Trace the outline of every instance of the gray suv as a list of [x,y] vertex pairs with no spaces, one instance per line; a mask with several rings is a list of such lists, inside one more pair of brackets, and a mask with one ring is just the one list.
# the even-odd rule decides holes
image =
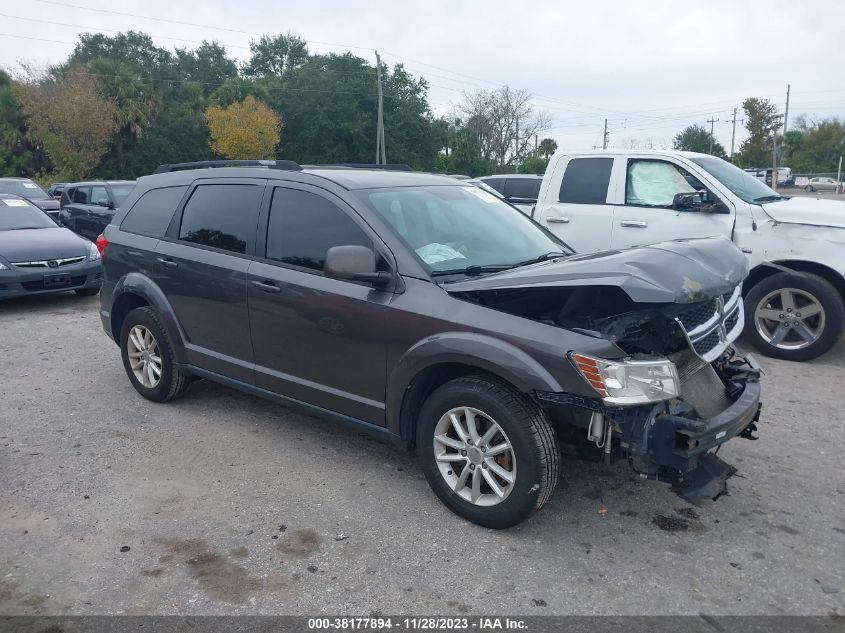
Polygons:
[[676,241],[635,249],[579,256],[543,228],[495,196],[449,177],[337,166],[303,168],[291,162],[221,161],[213,163],[166,165],[139,182],[96,243],[104,258],[101,316],[105,331],[119,345],[128,379],[143,397],[163,403],[183,393],[193,379],[205,378],[362,430],[416,452],[431,488],[452,511],[476,523],[493,528],[513,527],[550,499],[560,476],[561,442],[573,443],[582,457],[608,461],[624,457],[642,476],[671,482],[690,501],[720,496],[733,469],[711,451],[735,436],[751,437],[760,409],[759,368],[731,347],[743,321],[740,285],[746,273],[746,258],[726,239]]

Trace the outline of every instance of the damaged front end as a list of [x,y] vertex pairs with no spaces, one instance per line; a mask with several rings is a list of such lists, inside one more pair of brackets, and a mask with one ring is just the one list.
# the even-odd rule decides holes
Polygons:
[[644,477],[671,482],[680,495],[694,504],[722,495],[735,469],[715,456],[720,445],[736,436],[752,439],[760,411],[760,369],[751,357],[740,357],[732,345],[744,327],[741,284],[747,273],[746,259],[729,241],[717,239],[667,243],[626,251],[574,258],[512,274],[489,276],[478,282],[458,283],[449,290],[470,301],[582,334],[611,341],[622,354],[620,358],[596,358],[569,349],[569,361],[591,390],[535,393],[565,437],[570,436],[583,454],[590,454],[589,441],[600,447],[605,459],[623,457]]

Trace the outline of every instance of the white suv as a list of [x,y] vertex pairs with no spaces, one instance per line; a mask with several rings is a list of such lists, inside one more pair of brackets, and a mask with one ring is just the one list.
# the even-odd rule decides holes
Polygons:
[[[746,332],[754,344],[767,355],[792,360],[808,360],[825,352],[837,342],[843,330],[845,283],[845,204],[839,201],[781,196],[759,180],[724,160],[706,154],[672,151],[617,151],[556,153],[549,163],[532,217],[569,243],[578,253],[624,248],[676,239],[721,236],[729,237],[748,257],[751,272],[745,284]],[[697,280],[689,279],[690,288],[694,288]]]

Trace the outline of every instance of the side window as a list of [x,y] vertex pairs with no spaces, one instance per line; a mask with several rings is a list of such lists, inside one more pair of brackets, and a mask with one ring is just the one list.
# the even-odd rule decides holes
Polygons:
[[567,165],[559,193],[559,201],[568,203],[581,204],[605,204],[607,200],[608,189],[614,159],[607,157],[600,157],[596,158],[572,158]]
[[132,207],[121,224],[121,230],[128,232],[160,238],[164,236],[178,205],[188,186],[180,186],[150,190],[143,194]]
[[63,206],[72,202],[76,192],[76,188],[69,188],[62,192],[62,198],[60,204]]
[[628,164],[626,188],[626,204],[631,205],[657,207],[672,207],[674,196],[679,193],[691,193],[697,190],[687,180],[688,173],[671,163],[655,160],[630,160]]
[[505,179],[501,178],[486,178],[482,180],[488,185],[503,194],[503,188]]
[[373,243],[356,223],[339,207],[321,195],[304,191],[279,187],[274,190],[268,225],[266,258],[289,264],[322,271],[327,250],[332,247],[346,245],[362,245],[373,249]]
[[104,186],[93,186],[91,189],[90,200],[90,204],[102,206],[108,206],[110,203],[110,199],[107,191]]
[[506,197],[510,197],[537,200],[539,191],[542,180],[538,178],[508,178],[505,183],[504,189],[502,192]]
[[90,204],[90,187],[79,187],[74,191],[73,196],[73,202],[80,204]]
[[238,253],[245,253],[253,248],[263,186],[246,184],[209,184],[197,186],[184,208],[179,233],[179,240]]

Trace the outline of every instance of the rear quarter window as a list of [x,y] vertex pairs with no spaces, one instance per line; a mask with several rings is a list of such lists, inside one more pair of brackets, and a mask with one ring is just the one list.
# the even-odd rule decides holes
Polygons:
[[159,238],[163,237],[182,198],[188,186],[176,186],[149,190],[140,197],[132,207],[122,222],[120,228],[124,231]]
[[542,180],[538,178],[510,178],[507,179],[502,193],[507,197],[537,200]]

